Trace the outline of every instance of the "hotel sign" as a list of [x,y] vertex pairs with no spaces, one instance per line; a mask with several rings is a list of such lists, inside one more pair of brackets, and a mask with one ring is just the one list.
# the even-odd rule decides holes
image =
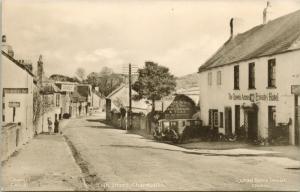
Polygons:
[[277,93],[270,93],[262,94],[258,93],[244,94],[240,93],[236,94],[237,93],[229,93],[228,96],[229,96],[229,100],[234,100],[249,101],[253,102],[262,101],[279,101],[279,94]]
[[72,84],[62,84],[61,87],[61,91],[70,92],[74,92],[74,85]]
[[19,108],[20,106],[20,102],[9,102],[8,106],[11,108]]

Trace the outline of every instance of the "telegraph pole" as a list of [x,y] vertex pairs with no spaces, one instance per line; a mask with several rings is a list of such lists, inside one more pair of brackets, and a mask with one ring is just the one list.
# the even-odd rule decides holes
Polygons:
[[128,125],[127,130],[132,128],[132,96],[131,83],[132,85],[131,78],[131,73],[132,73],[131,69],[131,65],[129,62],[129,68],[128,72],[129,80],[129,103],[128,118]]

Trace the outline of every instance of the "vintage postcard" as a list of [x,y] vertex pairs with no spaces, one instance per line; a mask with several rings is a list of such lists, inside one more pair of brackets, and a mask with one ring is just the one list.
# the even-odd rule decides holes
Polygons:
[[0,188],[4,191],[300,191],[300,182],[300,0],[90,0],[1,0],[2,11],[1,72],[1,154]]

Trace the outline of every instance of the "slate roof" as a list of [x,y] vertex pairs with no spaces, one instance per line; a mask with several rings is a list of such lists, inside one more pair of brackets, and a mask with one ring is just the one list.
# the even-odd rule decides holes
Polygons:
[[2,54],[3,55],[13,62],[14,63],[19,67],[24,70],[33,77],[34,77],[34,75],[26,66],[22,64],[18,61],[5,52],[6,51],[1,50]]
[[234,37],[229,39],[220,49],[199,68],[199,72],[224,65],[230,64],[241,61],[272,55],[286,52],[296,50],[300,50],[300,10],[297,11],[271,21],[266,24],[257,26],[243,33],[239,34]]

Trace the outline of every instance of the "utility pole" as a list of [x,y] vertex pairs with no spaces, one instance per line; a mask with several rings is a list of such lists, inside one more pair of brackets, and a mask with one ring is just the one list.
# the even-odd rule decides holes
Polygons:
[[128,77],[129,79],[129,102],[128,117],[128,123],[127,130],[132,128],[132,96],[131,83],[132,85],[131,78],[131,64],[129,63]]

